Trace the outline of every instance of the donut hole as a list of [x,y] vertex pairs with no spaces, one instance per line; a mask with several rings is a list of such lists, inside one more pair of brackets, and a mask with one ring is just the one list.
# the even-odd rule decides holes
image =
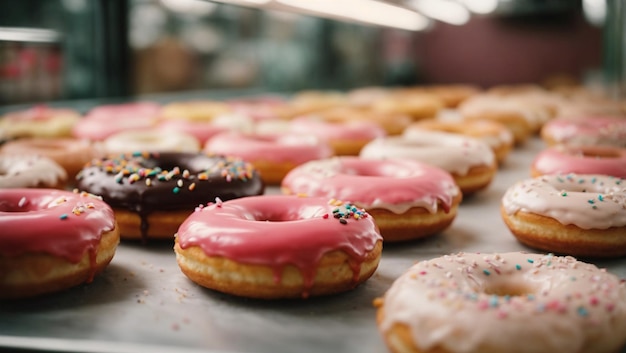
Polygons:
[[536,291],[535,289],[529,286],[522,283],[504,282],[498,283],[486,283],[485,287],[483,288],[482,292],[489,295],[495,295],[503,297],[506,296],[511,297],[522,296],[526,296],[535,293]]

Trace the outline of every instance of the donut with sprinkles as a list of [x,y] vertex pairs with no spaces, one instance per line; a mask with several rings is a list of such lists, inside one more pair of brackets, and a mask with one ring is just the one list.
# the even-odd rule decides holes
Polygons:
[[540,250],[576,256],[593,257],[614,257],[626,255],[626,183],[623,179],[611,176],[596,174],[543,175],[542,176],[518,182],[507,190],[502,199],[501,208],[501,216],[508,227],[521,243]]
[[597,353],[617,352],[626,345],[626,284],[617,277],[593,265],[579,261],[572,257],[513,252],[498,254],[453,254],[417,263],[395,281],[382,298],[376,299],[378,328],[391,352],[448,353],[486,353],[497,352],[520,353],[544,352]]
[[205,204],[216,199],[227,200],[254,195],[261,195],[264,191],[264,185],[255,169],[247,162],[238,158],[200,153],[156,153],[136,152],[92,160],[77,176],[77,188],[100,196],[114,209],[123,239],[172,238],[181,222],[200,204]]

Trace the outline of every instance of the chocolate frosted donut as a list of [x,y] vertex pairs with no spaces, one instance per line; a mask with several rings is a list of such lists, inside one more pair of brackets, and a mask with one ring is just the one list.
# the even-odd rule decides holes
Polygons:
[[195,153],[133,153],[93,160],[77,175],[77,188],[98,195],[114,209],[123,238],[172,238],[181,222],[199,205],[213,201],[217,198],[227,200],[254,195],[261,195],[264,191],[264,186],[257,172],[249,163],[237,158]]

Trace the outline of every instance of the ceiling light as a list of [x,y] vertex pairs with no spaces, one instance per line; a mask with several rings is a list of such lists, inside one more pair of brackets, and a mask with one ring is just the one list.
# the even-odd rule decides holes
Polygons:
[[276,3],[306,11],[313,15],[325,15],[347,20],[352,20],[364,23],[399,28],[407,30],[417,31],[426,29],[430,23],[428,19],[420,14],[405,8],[377,1],[369,0],[275,0]]
[[455,1],[445,0],[410,0],[409,5],[424,15],[437,20],[454,25],[462,25],[468,22],[470,18],[470,13],[464,6]]

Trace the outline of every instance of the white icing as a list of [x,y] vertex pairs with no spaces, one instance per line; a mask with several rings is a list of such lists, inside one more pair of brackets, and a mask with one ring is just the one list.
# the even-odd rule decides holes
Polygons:
[[518,182],[507,190],[502,199],[502,204],[507,214],[513,214],[518,211],[523,211],[553,218],[563,224],[573,224],[584,229],[603,229],[626,226],[626,181],[618,178],[601,175],[581,175],[569,174],[543,176]]
[[592,265],[580,262],[571,257],[518,253],[500,254],[456,254],[418,263],[395,281],[384,297],[384,316],[380,324],[381,330],[386,333],[395,323],[407,324],[419,351],[426,351],[437,348],[450,352],[482,352],[481,348],[490,347],[489,351],[515,353],[541,352],[598,353],[617,352],[626,342],[626,287],[618,278]]
[[467,174],[471,168],[482,166],[493,166],[495,159],[493,151],[487,144],[477,139],[451,133],[415,129],[407,136],[382,138],[371,141],[360,151],[360,157],[367,159],[407,158],[432,165],[462,176]]
[[55,187],[67,179],[67,175],[65,171],[59,164],[48,158],[40,156],[30,155],[12,155],[10,156],[0,156],[0,188],[19,188],[38,187],[42,186],[49,187]]
[[104,147],[107,153],[116,153],[149,152],[198,152],[200,149],[200,144],[196,138],[185,133],[173,131],[165,131],[154,129],[153,130],[129,131],[122,131],[108,137],[104,142]]

